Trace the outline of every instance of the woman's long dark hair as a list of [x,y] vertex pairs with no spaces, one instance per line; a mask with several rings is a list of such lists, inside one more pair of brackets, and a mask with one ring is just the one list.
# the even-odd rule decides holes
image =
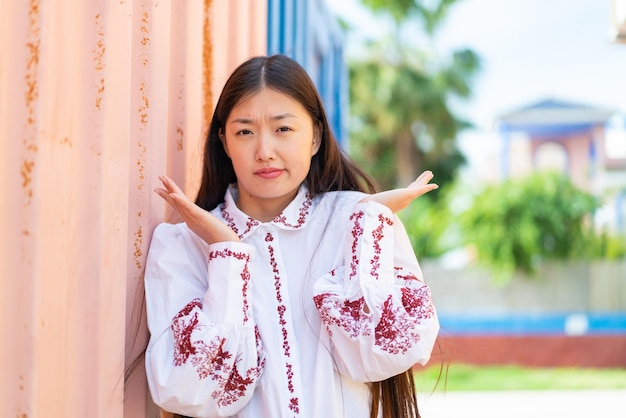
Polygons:
[[[266,87],[278,91],[296,100],[307,110],[313,121],[321,129],[320,148],[312,158],[310,169],[305,181],[310,193],[314,194],[340,190],[348,190],[372,193],[377,191],[376,183],[343,152],[332,132],[318,91],[304,68],[294,60],[284,55],[274,55],[267,57],[263,56],[251,58],[238,67],[231,75],[224,86],[212,118],[205,145],[201,185],[195,203],[206,210],[212,210],[223,201],[228,185],[236,181],[235,172],[230,159],[225,152],[220,135],[232,110],[239,102]],[[419,418],[412,369],[381,382],[372,383],[372,399],[371,416],[376,418],[380,407],[384,418]]]
[[339,146],[331,130],[319,95],[315,86],[303,67],[295,61],[285,55],[275,55],[267,57],[254,57],[240,65],[231,75],[224,86],[213,115],[206,140],[204,154],[201,185],[195,203],[207,210],[211,210],[223,201],[228,185],[236,181],[235,173],[230,159],[225,152],[220,135],[232,110],[239,102],[266,87],[285,94],[296,100],[307,110],[313,121],[321,129],[320,148],[312,159],[310,170],[305,180],[306,185],[312,194],[340,190],[358,190],[370,193],[377,191],[374,181],[348,158]]

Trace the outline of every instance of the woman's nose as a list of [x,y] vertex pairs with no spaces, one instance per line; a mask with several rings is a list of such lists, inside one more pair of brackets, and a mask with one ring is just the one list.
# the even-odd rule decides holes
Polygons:
[[261,161],[274,160],[275,156],[273,141],[271,134],[265,133],[261,133],[257,139],[256,154],[255,156],[256,160]]

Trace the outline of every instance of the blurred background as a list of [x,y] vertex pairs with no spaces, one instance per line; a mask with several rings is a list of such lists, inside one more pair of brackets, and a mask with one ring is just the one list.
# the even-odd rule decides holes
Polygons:
[[565,2],[465,0],[440,2],[355,0],[330,5],[346,32],[345,52],[349,66],[349,150],[386,188],[406,185],[424,169],[432,169],[441,187],[402,213],[437,303],[451,361],[475,364],[512,364],[549,367],[566,366],[626,367],[626,148],[625,101],[626,81],[619,68],[626,58],[619,34],[620,3],[589,1]]
[[[203,136],[224,80],[237,65],[252,55],[284,53],[298,60],[309,71],[323,98],[335,133],[345,150],[386,188],[406,185],[425,169],[433,170],[439,189],[419,199],[400,214],[414,245],[441,317],[442,331],[431,363],[415,371],[429,417],[535,415],[523,406],[541,402],[549,416],[575,416],[564,405],[590,416],[600,404],[623,417],[626,386],[626,81],[626,0],[507,0],[153,0],[31,0],[23,2],[0,0],[0,192],[6,199],[0,207],[1,236],[0,245],[0,411],[16,417],[158,417],[159,412],[150,401],[139,356],[147,338],[142,297],[143,266],[153,228],[172,215],[152,191],[162,173],[170,175],[193,197],[198,187]],[[454,394],[483,393],[489,398],[454,398]],[[137,359],[139,366],[125,377],[128,367]],[[537,390],[552,392],[552,399],[537,394]],[[507,392],[511,398],[497,398],[494,392]]]
[[[592,414],[597,404],[611,404],[610,399],[563,391],[581,389],[626,389],[626,98],[626,80],[620,69],[625,65],[624,16],[626,3],[615,1],[514,1],[478,0],[452,1],[400,1],[357,0],[328,3],[344,28],[350,79],[349,151],[387,188],[408,184],[421,170],[432,169],[441,188],[417,201],[401,214],[420,259],[439,311],[442,327],[439,349],[422,377],[426,393],[433,383],[449,395],[425,399],[429,416],[582,416]],[[459,395],[456,391],[483,391],[484,397]],[[537,396],[536,389],[550,390],[554,397]],[[551,408],[554,404],[571,405],[567,410]],[[621,406],[611,416],[622,416],[626,411]],[[442,375],[440,364],[450,366]]]

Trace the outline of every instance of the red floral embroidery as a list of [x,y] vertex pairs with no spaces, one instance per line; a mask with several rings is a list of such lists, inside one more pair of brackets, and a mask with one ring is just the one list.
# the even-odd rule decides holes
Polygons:
[[377,281],[379,277],[378,270],[380,267],[380,259],[381,249],[380,242],[384,236],[383,232],[385,226],[393,226],[393,220],[380,214],[379,213],[378,218],[380,224],[377,228],[372,231],[374,255],[370,262],[371,268],[370,273]]
[[415,328],[416,321],[407,314],[401,307],[394,306],[391,294],[383,304],[381,311],[381,318],[375,329],[375,344],[383,350],[393,354],[404,353],[410,349],[414,344],[420,340],[420,336],[417,332]]
[[236,365],[240,360],[238,357],[232,366],[223,368],[224,372],[220,375],[215,375],[215,380],[218,380],[223,388],[221,392],[217,390],[212,393],[212,397],[218,400],[218,406],[227,406],[235,402],[240,398],[244,396],[250,385],[259,377],[260,373],[259,368],[252,368],[247,370],[244,377],[241,375]]
[[254,219],[250,217],[247,217],[246,228],[241,234],[239,231],[234,220],[228,211],[228,205],[225,201],[221,208],[221,213],[223,218],[226,222],[229,227],[236,233],[237,233],[240,239],[251,231],[255,227],[259,225],[259,222]]
[[221,209],[221,213],[223,218],[226,222],[227,225],[236,233],[238,233],[238,229],[232,217],[228,211],[228,205],[226,202],[222,205]]
[[191,318],[187,318],[195,308],[200,309],[202,305],[200,299],[195,299],[189,303],[174,317],[172,324],[172,329],[175,341],[174,352],[174,366],[180,366],[186,362],[189,358],[191,356],[196,354],[196,349],[191,340],[192,333],[198,325],[198,313],[194,312]]
[[365,301],[363,297],[353,301],[343,300],[336,295],[331,293],[324,293],[315,296],[314,301],[321,318],[327,329],[329,335],[333,336],[332,329],[333,326],[343,329],[350,338],[356,338],[360,336],[366,336],[370,335],[371,321],[372,319],[370,314],[365,313],[364,308]]
[[403,267],[394,267],[395,275],[396,278],[402,280],[408,281],[415,280],[422,282],[423,280],[416,276],[411,272],[410,271],[405,273]]
[[359,240],[364,232],[361,223],[362,218],[364,217],[364,211],[360,211],[352,214],[350,218],[353,222],[351,234],[353,238],[351,246],[351,254],[350,269],[349,278],[350,280],[356,277],[359,263],[359,259],[357,255],[357,252]]
[[435,313],[432,302],[430,289],[426,286],[422,286],[416,289],[407,287],[402,288],[402,303],[408,314],[419,321],[433,317]]
[[[353,221],[353,225],[351,233],[352,237],[350,268],[349,279],[353,279],[357,275],[358,267],[360,261],[357,253],[360,239],[364,233],[364,229],[362,224],[364,217],[364,211],[359,211],[354,213],[350,216],[350,220]],[[379,276],[378,271],[380,267],[380,255],[382,250],[379,242],[383,239],[385,226],[393,226],[393,219],[380,214],[379,213],[378,218],[380,225],[372,231],[373,243],[372,244],[374,255],[370,262],[371,267],[370,272],[371,276],[376,280]]]
[[201,340],[192,341],[191,337],[194,331],[202,328],[198,318],[202,305],[200,299],[194,299],[181,310],[173,319],[172,328],[175,344],[173,366],[181,366],[189,361],[195,368],[200,380],[210,378],[217,382],[219,389],[214,391],[211,395],[220,406],[226,406],[235,402],[245,394],[249,387],[258,379],[264,366],[264,355],[259,333],[255,330],[257,342],[257,366],[249,368],[242,374],[236,366],[240,361],[240,357],[233,359],[233,354],[224,349],[225,338],[216,336],[207,343]]
[[246,323],[249,319],[249,308],[248,295],[250,279],[250,273],[248,268],[249,262],[249,254],[241,252],[236,252],[229,249],[222,249],[224,250],[212,251],[209,252],[209,261],[219,258],[233,258],[244,261],[244,267],[241,273],[242,284],[243,314],[243,322]]
[[286,364],[287,368],[288,384],[288,390],[291,392],[289,393],[294,393],[293,377],[294,377],[293,369],[293,365],[289,363]]
[[297,220],[296,224],[292,224],[288,223],[286,218],[283,213],[280,214],[272,221],[276,223],[281,223],[286,226],[295,229],[299,228],[303,226],[309,213],[309,210],[312,204],[312,197],[310,193],[307,193],[305,200],[302,203],[302,205],[299,210],[299,216]]
[[[275,250],[272,245],[268,245],[268,250],[270,257],[270,262],[274,276],[274,283],[276,294],[276,299],[278,303],[277,310],[279,318],[279,322],[283,339],[282,345],[285,358],[291,358],[291,350],[289,342],[289,336],[287,328],[287,321],[285,317],[287,309],[283,302],[281,278],[277,262],[275,258]],[[292,363],[286,362],[287,378],[287,388],[292,395],[295,392],[293,367]],[[299,414],[299,399],[295,397],[290,399],[290,403],[288,406],[294,413]],[[272,242],[274,239],[271,233],[268,233],[265,238],[265,242]]]
[[[223,351],[223,345],[225,341],[223,338],[216,337],[207,344],[202,341],[198,341],[195,343],[197,350],[196,355],[192,357],[191,364],[196,367],[197,372],[200,379],[205,379],[209,376],[215,380],[229,369],[230,365],[228,361],[232,356],[230,353]],[[210,362],[207,362],[206,359],[214,359]]]
[[296,397],[290,399],[289,407],[294,413],[299,414],[300,410],[299,409],[299,402],[298,398],[294,398]]

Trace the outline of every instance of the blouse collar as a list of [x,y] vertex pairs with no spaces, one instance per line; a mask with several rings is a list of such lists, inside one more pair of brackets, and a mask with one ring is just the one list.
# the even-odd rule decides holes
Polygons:
[[[313,199],[306,186],[302,184],[299,189],[297,195],[283,211],[283,212],[266,224],[271,224],[286,230],[294,230],[302,228],[309,221],[312,210]],[[251,234],[257,227],[263,223],[245,214],[237,207],[235,202],[238,191],[235,184],[231,184],[226,191],[224,203],[221,206],[221,215],[226,222],[238,235],[241,240]]]

